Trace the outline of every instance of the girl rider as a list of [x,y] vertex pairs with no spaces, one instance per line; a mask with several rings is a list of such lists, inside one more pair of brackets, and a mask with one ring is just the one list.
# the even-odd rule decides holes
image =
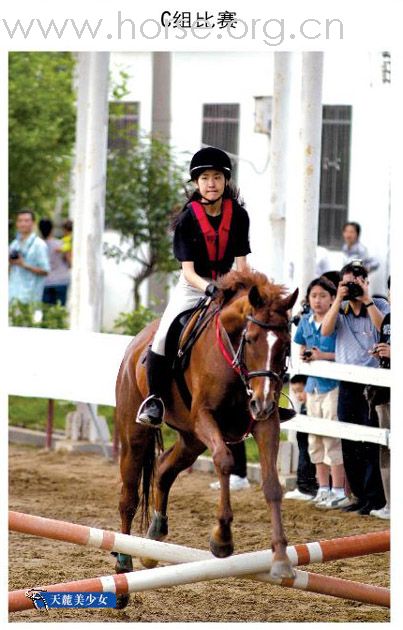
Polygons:
[[181,263],[182,268],[179,281],[171,295],[168,305],[162,317],[151,347],[148,351],[146,365],[149,388],[149,395],[140,406],[137,417],[138,422],[157,428],[163,422],[165,409],[164,401],[171,378],[171,367],[165,356],[165,341],[168,330],[172,322],[178,314],[195,306],[202,296],[214,297],[218,290],[214,280],[231,270],[234,262],[238,271],[247,271],[246,255],[250,253],[249,238],[249,218],[237,191],[230,183],[232,167],[230,157],[223,151],[212,146],[199,150],[193,157],[190,164],[190,177],[196,189],[175,221],[173,248],[175,256]]

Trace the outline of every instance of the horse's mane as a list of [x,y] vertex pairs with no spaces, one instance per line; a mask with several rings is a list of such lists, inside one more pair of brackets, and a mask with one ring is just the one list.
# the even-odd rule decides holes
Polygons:
[[226,302],[233,297],[248,290],[253,286],[257,287],[261,296],[265,302],[271,302],[283,299],[287,295],[287,290],[284,285],[276,284],[269,280],[265,274],[257,271],[237,271],[233,270],[221,277],[217,282],[218,287],[223,290]]

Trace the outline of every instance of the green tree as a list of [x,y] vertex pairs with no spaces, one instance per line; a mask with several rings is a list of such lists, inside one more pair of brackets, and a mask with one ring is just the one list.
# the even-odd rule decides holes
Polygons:
[[177,164],[170,148],[167,144],[155,138],[144,137],[139,139],[126,137],[126,146],[122,149],[108,150],[108,161],[106,203],[106,223],[108,228],[115,230],[120,233],[120,246],[105,246],[105,253],[118,261],[130,258],[138,264],[133,279],[134,309],[140,306],[139,288],[142,282],[152,274],[158,272],[169,272],[179,267],[172,254],[172,235],[169,228],[173,213],[178,207],[178,202],[183,196],[183,171]]
[[9,202],[11,215],[22,206],[29,206],[43,214],[52,212],[57,198],[63,195],[68,189],[68,185],[75,131],[75,95],[73,86],[74,58],[72,54],[67,52],[11,52],[9,56]]

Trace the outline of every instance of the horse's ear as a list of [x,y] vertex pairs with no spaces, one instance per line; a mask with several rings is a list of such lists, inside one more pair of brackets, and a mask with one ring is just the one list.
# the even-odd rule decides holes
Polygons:
[[285,298],[282,303],[282,307],[283,307],[285,311],[291,310],[293,307],[298,297],[299,291],[298,287],[294,292]]
[[249,301],[252,306],[256,309],[263,307],[264,303],[264,301],[260,294],[258,289],[256,285],[253,285],[250,290],[248,296]]

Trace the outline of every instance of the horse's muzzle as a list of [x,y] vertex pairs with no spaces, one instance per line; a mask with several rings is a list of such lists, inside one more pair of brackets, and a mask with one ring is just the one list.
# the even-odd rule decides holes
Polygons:
[[267,420],[274,412],[276,408],[276,404],[274,400],[268,401],[269,402],[264,406],[259,398],[252,398],[249,404],[250,412],[254,420],[257,421]]

